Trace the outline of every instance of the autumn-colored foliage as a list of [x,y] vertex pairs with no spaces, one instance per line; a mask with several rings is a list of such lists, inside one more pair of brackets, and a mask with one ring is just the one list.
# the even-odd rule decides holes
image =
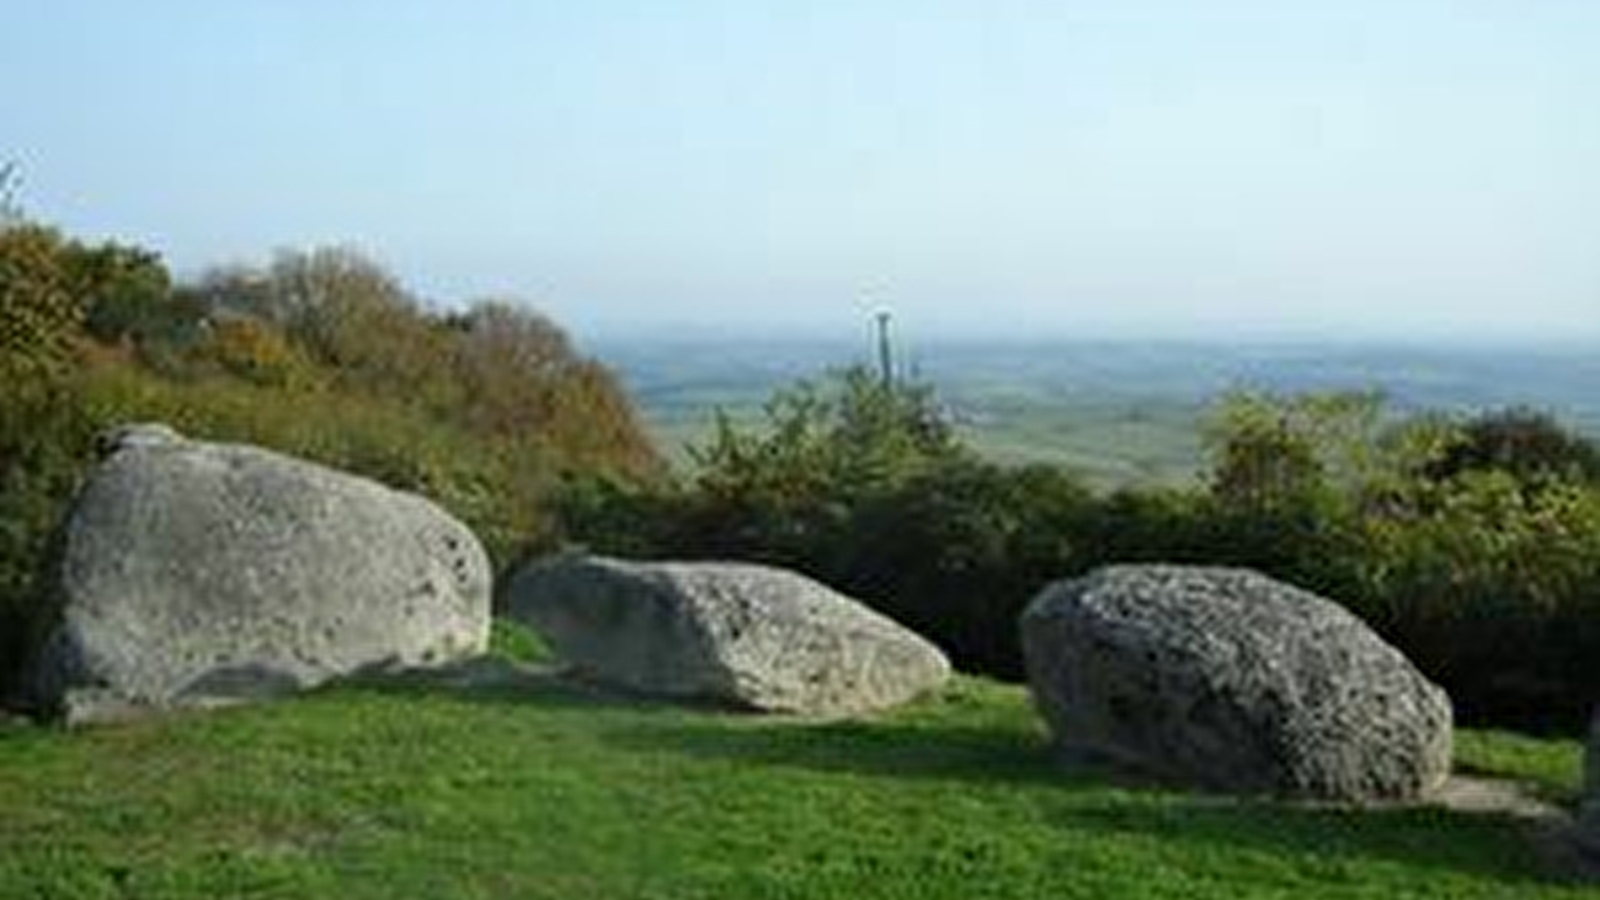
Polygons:
[[73,340],[77,337],[85,313],[82,299],[72,290],[66,261],[71,246],[56,230],[33,224],[21,224],[0,229],[0,375],[13,390],[28,382],[48,375],[65,363]]
[[560,328],[538,313],[510,303],[482,303],[463,312],[434,312],[373,261],[345,247],[280,252],[267,267],[216,270],[190,283],[176,285],[157,254],[134,246],[84,244],[47,227],[20,221],[0,226],[0,527],[0,690],[43,600],[39,577],[53,531],[91,459],[93,436],[107,425],[130,420],[162,420],[197,438],[254,442],[430,495],[474,527],[500,565],[554,538],[551,495],[569,476],[627,483],[652,478],[662,466],[612,372],[580,354]]

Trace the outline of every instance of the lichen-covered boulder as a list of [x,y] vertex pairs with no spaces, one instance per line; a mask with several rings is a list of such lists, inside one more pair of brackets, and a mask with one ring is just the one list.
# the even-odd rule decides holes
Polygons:
[[466,527],[426,500],[370,481],[259,448],[187,440],[163,425],[121,428],[102,439],[103,460],[80,492],[65,524],[55,582],[60,617],[35,653],[31,681],[35,703],[74,722],[119,717],[153,708],[198,705],[284,693],[370,667],[438,663],[484,650],[489,628],[491,573],[483,547]]
[[709,701],[762,711],[828,716],[857,713],[894,706],[941,685],[951,671],[945,656],[927,640],[851,599],[796,573],[759,565],[732,563],[641,563],[598,557],[566,556],[528,566],[514,577],[505,593],[505,614],[542,632],[559,656],[596,680],[629,690],[663,697]]
[[1031,693],[1059,745],[1068,755],[1107,761],[1210,789],[1342,801],[1408,800],[1423,797],[1444,783],[1450,764],[1452,711],[1447,695],[1418,672],[1407,659],[1342,607],[1308,592],[1241,569],[1130,565],[1103,568],[1079,579],[1057,582],[1039,593],[1020,618],[1021,635]]

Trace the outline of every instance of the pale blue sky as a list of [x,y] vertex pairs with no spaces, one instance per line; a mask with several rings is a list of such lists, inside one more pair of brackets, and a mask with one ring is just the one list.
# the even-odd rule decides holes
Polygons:
[[55,0],[10,4],[0,19],[0,153],[21,163],[28,211],[79,233],[147,243],[183,272],[218,263],[264,260],[274,247],[349,242],[381,260],[425,296],[444,304],[489,294],[521,297],[586,335],[680,324],[855,333],[872,307],[887,304],[915,334],[973,331],[1071,335],[1600,339],[1600,2],[1545,0],[1245,0],[668,2],[429,2],[397,0]]

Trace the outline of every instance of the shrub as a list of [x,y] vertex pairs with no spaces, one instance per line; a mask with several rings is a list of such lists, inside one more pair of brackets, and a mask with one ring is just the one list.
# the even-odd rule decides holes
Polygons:
[[1496,470],[1506,472],[1525,483],[1543,479],[1573,479],[1593,482],[1600,481],[1600,449],[1593,441],[1564,428],[1550,414],[1523,408],[1515,408],[1486,413],[1468,422],[1441,455],[1426,468],[1425,473],[1430,479],[1443,480],[1468,471]]
[[954,438],[926,385],[885,383],[856,367],[780,392],[767,406],[764,428],[740,430],[723,417],[710,444],[690,451],[699,466],[690,483],[636,492],[593,481],[572,485],[563,511],[571,538],[602,551],[648,556],[727,557],[787,566],[808,573],[875,606],[942,644],[963,668],[1019,676],[1020,660],[1015,623],[1022,606],[1041,585],[1079,565],[1071,537],[1091,497],[1079,481],[1047,466],[1008,469],[981,461]]
[[465,314],[447,320],[451,339],[447,376],[461,395],[444,414],[475,434],[520,446],[563,473],[595,471],[636,478],[650,478],[660,473],[663,465],[619,383],[607,368],[578,354],[567,335],[549,319],[532,311],[498,301],[477,304]]
[[1418,496],[1409,511],[1402,509],[1367,517],[1357,563],[1360,577],[1349,597],[1352,604],[1451,692],[1463,721],[1574,731],[1586,721],[1600,669],[1600,490],[1569,482],[1554,482],[1532,491],[1505,471],[1467,471],[1442,483],[1413,485]]
[[[1466,722],[1573,730],[1583,727],[1600,665],[1600,488],[1575,477],[1575,465],[1444,469],[1438,463],[1476,433],[1433,416],[1394,422],[1371,394],[1312,397],[1233,396],[1222,401],[1208,431],[1212,465],[1198,489],[1130,489],[1097,498],[1060,470],[1041,467],[1010,469],[980,461],[942,430],[927,389],[886,388],[861,371],[780,393],[769,406],[764,429],[739,430],[723,419],[712,443],[693,452],[701,467],[688,483],[643,491],[592,482],[572,486],[563,511],[570,535],[605,551],[642,555],[733,557],[793,566],[865,600],[939,642],[962,668],[1016,679],[1021,672],[1015,620],[1023,605],[1047,582],[1116,561],[1247,566],[1342,601],[1447,688]],[[1540,459],[1578,459],[1580,452],[1562,444]]]
[[66,263],[70,245],[56,230],[25,222],[0,228],[0,377],[10,390],[16,390],[57,374],[69,361],[84,315],[83,305],[71,289]]
[[104,343],[127,341],[136,345],[178,347],[194,339],[199,332],[202,310],[194,301],[174,293],[170,275],[157,254],[142,248],[108,243],[95,248],[74,245],[66,260],[70,289],[85,308],[85,329],[92,338]]
[[203,334],[189,349],[183,360],[190,376],[227,375],[255,385],[291,389],[311,387],[317,380],[311,362],[291,344],[280,330],[260,320],[242,316],[215,316],[208,322]]
[[1093,513],[1093,499],[1081,482],[1057,468],[1042,466],[1007,468],[967,458],[953,458],[865,501],[852,515],[834,559],[826,560],[826,577],[939,643],[962,668],[1016,680],[1023,677],[1017,619],[1031,597],[1052,580],[1081,572],[1089,560],[1076,539]]
[[[716,435],[705,446],[690,448],[697,467],[690,483],[633,493],[584,485],[569,502],[572,538],[595,546],[654,545],[656,553],[722,556],[796,566],[815,573],[828,571],[851,539],[851,521],[870,499],[894,490],[942,463],[970,457],[945,426],[926,389],[915,385],[886,385],[860,368],[832,373],[821,383],[805,382],[777,394],[766,407],[764,426],[742,431],[720,415]],[[593,528],[595,522],[607,523],[609,530]]]
[[[1592,447],[1545,417],[1514,411],[1487,414],[1458,427],[1428,416],[1388,426],[1324,429],[1320,433],[1355,437],[1348,450],[1305,425],[1278,430],[1242,429],[1225,433],[1232,452],[1221,457],[1211,487],[1213,525],[1233,549],[1218,548],[1216,558],[1251,566],[1341,600],[1399,647],[1453,695],[1462,721],[1565,730],[1581,729],[1594,698],[1590,686],[1599,672],[1600,632],[1594,613],[1600,610],[1600,493],[1583,469]],[[1273,472],[1269,490],[1240,490],[1228,474],[1242,444],[1278,461],[1256,471]],[[1327,476],[1330,455],[1344,453],[1346,477],[1336,484]],[[1302,400],[1279,402],[1275,422],[1290,422]]]
[[81,415],[75,386],[66,381],[52,380],[0,391],[0,702],[5,700],[23,653],[41,623],[47,601],[41,576],[57,524],[78,486],[82,470],[92,451],[93,428]]

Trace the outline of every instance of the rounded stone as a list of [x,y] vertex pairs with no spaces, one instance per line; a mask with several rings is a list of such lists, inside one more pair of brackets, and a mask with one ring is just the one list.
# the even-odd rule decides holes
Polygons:
[[370,667],[432,664],[483,651],[489,630],[491,571],[481,543],[465,526],[425,499],[361,478],[256,447],[186,440],[166,426],[142,425],[118,430],[107,442],[108,455],[86,481],[65,524],[55,585],[60,617],[35,655],[31,680],[36,704],[80,721],[121,716],[151,708],[192,705],[280,694]]
[[1109,567],[1046,587],[1022,614],[1020,626],[1030,689],[1059,746],[1069,755],[1101,759],[1187,783],[1227,791],[1346,801],[1409,800],[1437,790],[1449,773],[1453,716],[1449,699],[1402,655],[1339,604],[1248,570],[1131,564]]
[[532,565],[515,575],[506,592],[506,614],[542,632],[561,657],[602,682],[651,695],[718,702],[756,710],[826,716],[850,714],[891,707],[939,686],[949,677],[950,665],[938,647],[895,622],[807,577],[772,567],[740,563],[642,563],[600,557],[566,556]]

